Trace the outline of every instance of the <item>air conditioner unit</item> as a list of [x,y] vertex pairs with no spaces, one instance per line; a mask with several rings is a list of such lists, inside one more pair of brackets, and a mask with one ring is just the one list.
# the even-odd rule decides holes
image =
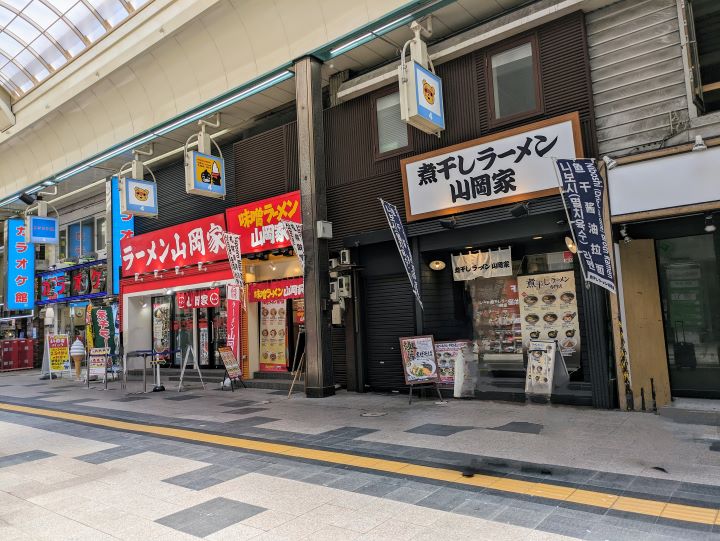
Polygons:
[[350,265],[351,263],[351,253],[349,249],[344,249],[340,251],[340,264],[343,265]]
[[330,270],[337,268],[339,265],[339,260],[336,258],[331,258],[329,261],[329,269],[332,269]]
[[340,276],[338,280],[338,292],[340,298],[349,298],[352,296],[351,287],[351,276]]
[[331,301],[335,302],[339,301],[340,297],[339,290],[339,285],[338,281],[334,280],[330,282],[330,297]]

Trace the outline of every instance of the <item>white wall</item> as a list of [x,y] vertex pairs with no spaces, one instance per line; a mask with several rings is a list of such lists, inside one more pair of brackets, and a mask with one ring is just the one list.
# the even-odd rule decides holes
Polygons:
[[[141,294],[134,296],[125,296],[123,299],[123,343],[125,352],[152,349],[152,339],[151,334],[152,324],[151,317],[152,311],[150,294]],[[142,359],[134,358],[128,360],[128,369],[142,369]],[[147,301],[147,306],[143,308],[142,303]]]

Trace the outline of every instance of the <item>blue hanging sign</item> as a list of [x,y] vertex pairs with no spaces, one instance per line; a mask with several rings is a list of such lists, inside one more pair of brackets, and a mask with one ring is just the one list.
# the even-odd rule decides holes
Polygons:
[[218,198],[224,198],[226,194],[226,186],[224,160],[222,157],[218,157],[202,153],[196,151],[188,152],[186,160],[186,192],[190,194],[203,195]]
[[118,177],[114,176],[111,179],[111,215],[112,245],[111,255],[108,259],[111,263],[112,267],[110,271],[111,281],[112,286],[111,289],[113,295],[119,294],[119,288],[121,256],[121,240],[134,237],[134,217],[130,214],[126,214],[121,211],[119,181]]
[[5,245],[7,266],[6,279],[6,310],[29,310],[33,308],[35,287],[34,277],[35,267],[35,256],[34,245],[26,241],[26,227],[25,220],[21,218],[10,218],[5,223]]
[[422,310],[423,304],[420,295],[417,274],[413,260],[412,254],[404,227],[397,207],[381,199],[380,200],[392,233],[409,279],[411,287]]
[[121,181],[121,212],[138,216],[155,217],[158,215],[157,189],[156,182],[127,178]]
[[613,293],[616,291],[613,269],[603,221],[604,191],[604,179],[600,176],[594,159],[557,159],[556,163],[563,199],[574,238],[577,248],[577,253],[585,280],[598,285]]
[[28,218],[29,238],[30,243],[45,244],[53,244],[57,245],[59,242],[59,230],[57,218],[51,217],[31,216]]

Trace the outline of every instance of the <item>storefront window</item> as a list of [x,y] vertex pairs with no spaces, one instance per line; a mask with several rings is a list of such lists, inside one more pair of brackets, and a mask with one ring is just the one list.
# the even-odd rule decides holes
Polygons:
[[657,240],[656,246],[670,380],[673,396],[720,398],[720,311],[717,307],[720,300],[720,286],[717,261],[717,246],[713,233],[694,236]]

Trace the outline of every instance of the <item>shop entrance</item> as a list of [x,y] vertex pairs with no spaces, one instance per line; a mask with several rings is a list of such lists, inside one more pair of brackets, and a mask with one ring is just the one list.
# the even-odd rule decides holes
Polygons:
[[720,398],[720,310],[717,305],[720,300],[720,278],[718,266],[718,238],[714,233],[663,239],[655,241],[670,382],[672,395],[677,397]]

